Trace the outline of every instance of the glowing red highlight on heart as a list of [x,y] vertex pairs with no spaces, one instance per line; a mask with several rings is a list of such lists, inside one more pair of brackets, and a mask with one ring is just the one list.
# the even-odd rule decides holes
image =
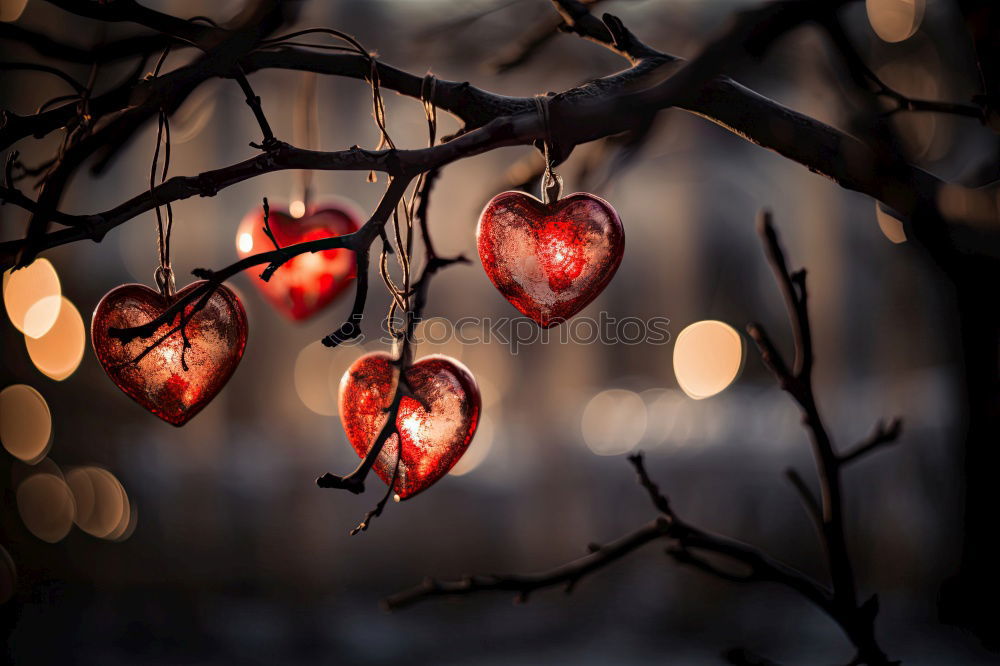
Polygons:
[[576,193],[547,204],[523,192],[504,192],[493,198],[481,213],[477,230],[478,249],[483,267],[491,281],[513,306],[545,328],[558,325],[578,313],[598,296],[608,284],[620,265],[624,251],[624,231],[617,213],[609,203],[591,194]]
[[[108,375],[119,388],[144,408],[172,425],[181,426],[190,420],[214,398],[233,374],[243,354],[248,334],[248,325],[244,309],[237,296],[225,286],[219,286],[202,309],[196,312],[183,330],[171,331],[180,324],[180,312],[171,323],[162,324],[152,337],[125,342],[110,335],[110,328],[124,329],[143,325],[155,319],[179,299],[205,283],[195,282],[170,297],[164,297],[159,292],[139,284],[126,284],[113,289],[104,296],[95,310],[91,325],[91,338],[96,357]],[[198,301],[198,296],[185,310],[190,313]]]
[[[395,424],[396,430],[385,443],[372,468],[386,484],[390,484],[401,499],[407,499],[428,488],[445,475],[458,461],[468,448],[476,432],[481,412],[480,392],[472,374],[463,364],[446,356],[434,355],[419,360],[406,370],[406,379],[416,398],[404,396],[400,403]],[[355,361],[341,379],[339,401],[341,419],[349,441],[357,454],[364,459],[387,420],[386,408],[391,404],[394,379],[398,371],[389,354],[378,352],[365,355]]]

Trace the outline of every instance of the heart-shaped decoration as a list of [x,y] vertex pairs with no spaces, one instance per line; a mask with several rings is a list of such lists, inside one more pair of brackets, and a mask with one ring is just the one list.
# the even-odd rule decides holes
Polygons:
[[624,234],[621,222],[614,208],[601,198],[587,193],[575,193],[548,204],[522,192],[507,191],[497,195],[487,204],[480,216],[477,229],[477,243],[482,264],[490,280],[513,306],[545,328],[560,324],[579,312],[602,292],[620,265],[624,250]]
[[[471,443],[479,422],[481,407],[481,396],[474,378],[468,369],[458,361],[442,355],[432,355],[422,359],[405,370],[407,382],[417,399],[406,395],[401,399],[396,420],[396,433],[389,436],[372,468],[386,484],[390,484],[401,499],[406,499],[426,489],[445,475],[458,461]],[[358,455],[364,459],[386,421],[392,397],[393,380],[397,371],[389,354],[377,352],[365,355],[355,361],[341,379],[339,394],[339,411],[348,439]]]
[[[314,253],[301,254],[284,263],[267,281],[260,279],[261,267],[253,267],[248,270],[255,285],[274,307],[295,321],[302,321],[314,315],[334,300],[356,275],[357,262],[353,251],[341,247]],[[278,244],[282,247],[299,243],[344,235],[356,231],[360,225],[360,216],[355,207],[345,200],[334,200],[309,210],[303,217],[296,218],[274,206],[270,207],[268,222]],[[241,258],[249,255],[274,249],[274,245],[265,233],[263,209],[258,208],[247,215],[241,222],[237,235],[237,249]]]
[[[159,292],[139,284],[126,284],[113,289],[104,296],[95,310],[91,325],[91,338],[96,357],[114,383],[141,406],[172,425],[181,426],[191,419],[212,400],[233,374],[243,354],[248,334],[248,325],[244,309],[238,297],[224,285],[218,287],[201,310],[195,313],[183,330],[171,331],[180,324],[180,312],[172,323],[162,325],[151,338],[134,339],[126,343],[108,334],[111,328],[128,328],[145,324],[159,316],[173,303],[204,283],[200,281],[191,284],[171,297],[164,297]],[[185,309],[188,314],[200,300],[199,296]]]

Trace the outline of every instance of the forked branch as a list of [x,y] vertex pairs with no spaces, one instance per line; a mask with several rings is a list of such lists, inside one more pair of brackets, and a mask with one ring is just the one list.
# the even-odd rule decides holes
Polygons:
[[[227,28],[196,24],[148,10],[131,1],[105,4],[57,2],[61,7],[100,20],[136,22],[182,43],[196,43],[206,54],[195,62],[154,78],[89,98],[88,110],[95,120],[114,117],[113,123],[72,147],[52,168],[59,178],[40,202],[10,191],[2,199],[33,212],[31,239],[0,242],[0,269],[29,261],[40,251],[81,240],[100,241],[108,231],[156,206],[193,196],[212,196],[224,188],[261,174],[284,169],[374,169],[411,177],[502,146],[533,144],[545,134],[530,98],[507,97],[481,90],[463,82],[437,81],[432,104],[457,115],[464,124],[460,138],[423,150],[313,152],[285,146],[273,139],[252,89],[247,95],[269,150],[256,158],[195,176],[177,177],[110,210],[88,215],[70,215],[58,209],[60,186],[91,154],[109,144],[120,145],[161,108],[170,113],[198,86],[211,77],[231,77],[265,68],[297,69],[362,79],[369,78],[374,67],[382,87],[419,98],[423,79],[356,53],[328,53],[263,41],[264,27],[274,25],[275,4],[267,1],[250,8]],[[784,0],[742,13],[695,58],[688,62],[645,45],[614,16],[593,17],[582,2],[558,1],[566,27],[623,55],[633,64],[629,69],[562,92],[553,98],[553,115],[559,122],[554,140],[564,157],[577,145],[633,129],[660,110],[674,105],[705,117],[752,142],[771,149],[849,188],[869,194],[906,216],[922,207],[937,211],[938,193],[945,183],[917,167],[898,161],[892,170],[880,170],[877,152],[864,142],[767,99],[721,75],[727,65],[746,53],[757,55],[780,36],[804,22],[827,19],[848,0]],[[67,103],[28,117],[6,112],[0,124],[0,147],[80,122],[78,104]],[[995,246],[956,236],[953,242],[973,243],[975,252],[992,252]],[[679,71],[659,84],[643,87],[672,67]],[[9,31],[5,37],[37,41],[25,31]],[[66,227],[45,233],[49,221]]]
[[590,554],[553,569],[536,574],[471,576],[449,581],[427,578],[419,585],[386,598],[382,604],[392,611],[433,597],[460,596],[492,591],[513,592],[517,601],[525,601],[537,590],[563,586],[568,593],[582,580],[649,543],[664,540],[667,553],[673,560],[719,578],[739,583],[760,582],[778,583],[802,596],[824,611],[838,624],[857,651],[852,664],[890,665],[875,637],[876,596],[857,604],[854,577],[843,531],[839,467],[899,437],[900,427],[898,419],[887,428],[879,426],[871,436],[850,453],[838,457],[819,416],[812,390],[812,343],[808,312],[805,271],[790,271],[768,213],[761,214],[759,227],[765,250],[784,298],[794,333],[796,362],[790,367],[759,324],[750,327],[764,362],[771,369],[779,383],[803,409],[805,426],[813,442],[813,452],[822,491],[821,502],[816,501],[797,472],[789,471],[789,477],[802,494],[811,515],[816,519],[829,563],[831,584],[825,583],[751,545],[709,532],[684,521],[646,470],[641,453],[628,458],[659,516],[655,520],[606,545],[592,546]]

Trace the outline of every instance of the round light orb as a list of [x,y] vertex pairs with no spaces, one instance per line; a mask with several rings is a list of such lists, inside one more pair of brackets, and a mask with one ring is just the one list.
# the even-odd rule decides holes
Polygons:
[[30,476],[18,486],[16,496],[18,511],[25,526],[35,537],[50,543],[55,543],[63,539],[69,532],[72,527],[75,513],[75,506],[73,496],[66,482],[61,478],[51,474],[43,473]]
[[47,259],[39,258],[25,268],[15,271],[5,271],[3,278],[3,294],[5,307],[10,321],[19,331],[32,338],[42,337],[54,325],[60,312],[61,300],[61,287],[59,277],[51,263]]
[[647,423],[647,413],[644,401],[639,395],[631,391],[620,389],[611,389],[600,392],[590,400],[584,410],[581,422],[581,429],[584,442],[592,452],[598,455],[618,455],[626,453],[634,448],[644,436]]
[[127,512],[123,515],[123,519],[113,532],[107,536],[107,540],[117,542],[123,542],[129,539],[136,529],[138,513],[135,505],[129,504]]
[[36,464],[46,456],[51,446],[52,422],[50,410],[43,396],[36,390],[28,385],[19,384],[5,387],[0,393],[0,442],[9,453],[20,460],[31,465]]
[[77,508],[75,522],[80,529],[97,538],[108,538],[129,521],[128,500],[123,488],[115,476],[109,471],[99,467],[88,466],[71,469],[66,475],[66,481],[74,497]]
[[337,393],[331,382],[331,376],[336,355],[333,350],[325,346],[318,340],[301,349],[297,357],[294,367],[294,384],[297,395],[302,402],[310,411],[323,416],[334,416],[338,415]]
[[729,386],[738,376],[742,368],[744,353],[743,339],[737,331],[722,321],[704,320],[692,324],[681,331],[675,342],[673,356],[674,373],[680,387],[690,398],[701,399],[718,394]]
[[907,239],[904,226],[902,221],[885,208],[881,202],[875,201],[876,217],[878,226],[883,235],[890,241],[895,244],[905,243]]
[[14,22],[19,19],[27,4],[27,0],[0,0],[0,22]]
[[247,253],[251,252],[253,248],[253,235],[247,232],[243,232],[237,235],[237,248],[240,252]]
[[61,297],[62,302],[58,317],[52,327],[42,336],[38,338],[24,337],[29,356],[38,370],[50,378],[59,381],[66,379],[77,369],[83,357],[87,336],[83,321],[77,308],[66,297]]
[[460,476],[470,473],[480,465],[488,456],[493,446],[494,434],[493,422],[486,416],[482,416],[476,430],[475,437],[467,450],[449,473],[456,476]]
[[866,0],[866,10],[870,25],[879,38],[886,42],[893,43],[904,41],[915,34],[921,25],[926,7],[926,0]]
[[103,538],[110,541],[120,541],[128,537],[124,536],[131,533],[130,528],[134,531],[134,508],[131,504],[123,485],[117,477],[109,471],[97,468],[109,477],[114,482],[119,494],[122,509],[117,523]]

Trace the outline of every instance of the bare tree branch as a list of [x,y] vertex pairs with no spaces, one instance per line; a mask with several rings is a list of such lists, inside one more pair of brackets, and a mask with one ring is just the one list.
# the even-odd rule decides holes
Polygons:
[[[824,16],[844,2],[808,2],[787,0],[744,14],[697,58],[661,84],[638,92],[623,92],[663,66],[680,61],[645,47],[613,17],[605,16],[605,25],[620,50],[642,55],[638,63],[627,71],[566,92],[553,98],[553,115],[560,120],[557,141],[565,153],[575,145],[630,129],[637,109],[655,110],[676,105],[702,115],[753,142],[771,148],[850,189],[855,189],[877,198],[906,216],[922,205],[937,208],[937,193],[944,183],[916,167],[901,164],[887,174],[879,171],[877,153],[860,141],[762,97],[724,77],[715,77],[719,67],[743,47],[757,53],[776,37],[802,21]],[[452,112],[460,109],[470,127],[492,128],[452,153],[439,145],[420,155],[407,155],[418,169],[429,169],[500,146],[533,143],[541,135],[530,98],[500,97],[464,84],[439,81],[433,103]],[[367,59],[349,54],[315,53],[299,49],[281,48],[252,52],[240,60],[245,71],[266,67],[302,69],[363,78],[366,74]],[[163,87],[154,88],[166,98],[142,104],[129,114],[141,111],[147,115],[167,102],[177,103],[166,91],[179,87],[184,94],[210,76],[229,76],[231,69],[220,69],[219,63],[201,62],[156,79]],[[8,114],[0,135],[0,146],[33,132],[52,130],[72,118],[72,110],[61,107],[44,113],[37,119]],[[39,250],[87,238],[98,240],[106,230],[130,218],[96,221],[94,216],[81,216],[90,228],[87,233],[60,231],[38,240]],[[378,64],[382,86],[418,97],[422,79]],[[215,182],[203,187],[182,187],[177,199],[197,193],[206,196],[222,187],[253,175],[239,172],[247,163],[214,173]],[[276,159],[261,172],[285,168],[345,168],[338,153],[312,154],[309,159],[283,165]],[[5,265],[23,249],[14,240],[0,245],[0,265]],[[124,100],[95,97],[93,105],[106,113]],[[996,246],[975,242],[977,251],[993,251]],[[135,214],[150,209],[142,205],[133,209]],[[127,208],[114,216],[134,214]],[[436,159],[450,152],[446,160]]]
[[813,493],[799,473],[793,468],[788,468],[785,473],[786,477],[798,493],[805,509],[812,520],[820,531],[820,535],[822,538],[823,520],[823,514],[820,506]]
[[513,592],[517,602],[526,602],[532,592],[550,587],[565,586],[570,590],[585,576],[618,560],[650,542],[665,537],[670,527],[670,521],[661,517],[621,538],[601,546],[586,556],[551,570],[537,574],[517,575],[468,576],[456,581],[443,581],[427,578],[418,586],[383,599],[382,606],[388,610],[396,610],[433,597],[472,594],[489,591]]
[[880,420],[871,434],[864,440],[848,451],[840,455],[840,464],[845,465],[862,457],[880,447],[896,442],[902,431],[902,420],[897,417],[890,422],[888,427]]
[[[581,580],[650,542],[662,539],[668,543],[667,554],[679,563],[689,565],[705,573],[734,582],[774,582],[796,592],[820,608],[838,624],[857,651],[852,664],[892,665],[875,638],[874,625],[878,607],[876,596],[858,605],[852,568],[843,531],[840,466],[860,453],[838,458],[816,408],[811,381],[812,357],[804,271],[790,272],[768,214],[761,213],[759,231],[777,281],[786,300],[789,319],[796,333],[796,370],[790,371],[761,328],[753,326],[761,353],[781,385],[803,408],[805,425],[813,441],[813,451],[822,492],[822,503],[817,503],[799,475],[791,469],[787,475],[798,488],[819,529],[828,559],[832,585],[828,586],[751,545],[703,530],[682,520],[646,470],[641,453],[629,457],[641,485],[659,514],[656,520],[605,546],[591,546],[589,555],[539,574],[471,576],[449,582],[428,578],[419,585],[386,598],[382,604],[389,609],[398,609],[432,597],[469,595],[489,591],[513,592],[517,601],[525,601],[536,590],[565,585],[568,592]],[[898,424],[887,429],[880,427],[859,449],[862,453],[898,435]],[[735,564],[734,569],[707,558],[708,554]]]

